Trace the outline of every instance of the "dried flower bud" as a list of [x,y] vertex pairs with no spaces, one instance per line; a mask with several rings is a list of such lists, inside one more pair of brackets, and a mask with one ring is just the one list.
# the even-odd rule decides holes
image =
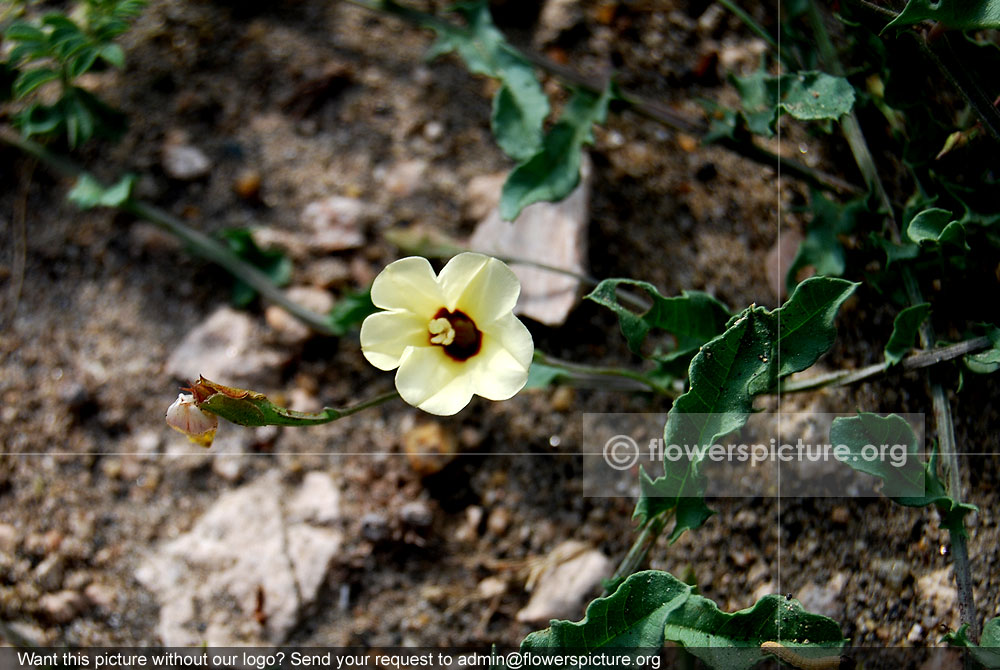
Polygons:
[[201,410],[197,405],[193,395],[181,393],[167,411],[166,416],[166,421],[168,425],[184,434],[193,442],[205,447],[210,447],[218,427],[218,416]]

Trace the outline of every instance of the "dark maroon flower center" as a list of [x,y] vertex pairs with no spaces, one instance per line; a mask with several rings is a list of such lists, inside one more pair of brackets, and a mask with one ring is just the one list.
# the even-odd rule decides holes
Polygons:
[[460,310],[450,311],[443,307],[434,315],[429,325],[429,340],[432,345],[440,346],[449,357],[460,362],[467,360],[479,352],[482,344],[482,335],[471,318]]

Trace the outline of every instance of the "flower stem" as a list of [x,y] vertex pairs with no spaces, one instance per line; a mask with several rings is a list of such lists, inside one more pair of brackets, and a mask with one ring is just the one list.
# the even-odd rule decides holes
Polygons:
[[[281,307],[319,333],[326,335],[336,335],[326,318],[290,300],[268,277],[253,266],[245,262],[223,244],[200,232],[193,229],[165,211],[153,205],[136,199],[130,198],[118,208],[152,223],[184,242],[195,255],[217,264],[256,290],[267,300]],[[0,142],[13,146],[40,160],[55,171],[70,177],[79,177],[88,173],[84,169],[65,157],[54,154],[39,144],[22,137],[7,126],[0,126]]]
[[[675,399],[679,394],[671,389],[661,386],[641,373],[626,369],[620,368],[592,366],[569,362],[554,358],[536,349],[534,356],[535,362],[566,372],[572,379],[582,381],[593,381],[597,378],[617,378],[621,380],[626,380],[633,383],[619,390],[630,390],[649,391]],[[606,382],[602,381],[601,388],[607,388]]]

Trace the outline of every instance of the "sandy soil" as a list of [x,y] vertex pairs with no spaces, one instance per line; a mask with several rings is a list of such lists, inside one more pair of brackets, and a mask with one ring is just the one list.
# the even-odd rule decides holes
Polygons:
[[[161,417],[183,381],[164,372],[164,363],[184,335],[229,300],[230,280],[151,228],[106,211],[80,213],[62,199],[69,185],[10,149],[0,148],[3,313],[0,454],[0,618],[41,644],[155,645],[159,604],[134,576],[147,552],[186,531],[220,495],[275,469],[290,484],[317,470],[332,474],[341,491],[343,544],[319,596],[288,640],[300,645],[515,645],[535,627],[515,618],[528,599],[523,568],[568,538],[587,542],[617,563],[632,542],[631,500],[583,498],[580,479],[581,412],[660,410],[644,398],[592,390],[528,392],[499,405],[481,401],[436,425],[457,438],[462,454],[433,477],[422,477],[402,451],[403,435],[428,418],[398,403],[326,427],[244,434],[247,456],[238,471],[221,467],[168,430]],[[432,36],[403,23],[336,2],[196,3],[155,0],[126,39],[127,70],[97,75],[93,86],[132,118],[130,132],[118,145],[88,145],[80,158],[104,179],[131,170],[143,175],[139,192],[204,231],[253,226],[292,230],[307,203],[331,195],[356,196],[371,206],[364,248],[331,254],[348,270],[330,288],[336,294],[360,287],[400,253],[382,237],[388,229],[420,223],[457,236],[472,232],[467,183],[510,167],[488,133],[490,84],[449,58],[429,65],[422,58]],[[757,498],[714,500],[717,513],[702,529],[653,548],[651,566],[695,578],[702,593],[729,610],[750,606],[763,592],[787,593],[824,604],[856,645],[934,644],[957,620],[949,573],[948,540],[934,511],[901,508],[880,500]],[[689,288],[709,291],[734,308],[778,302],[768,284],[766,255],[778,236],[778,207],[801,202],[808,189],[773,172],[715,147],[699,148],[656,123],[624,110],[596,132],[589,268],[596,277],[631,276],[655,283],[666,296]],[[608,20],[598,3],[569,3],[583,18],[556,45],[581,72],[600,77],[613,62],[625,86],[695,116],[697,96],[733,99],[718,77],[692,75],[701,57],[715,50],[728,68],[746,71],[756,65],[761,46],[725,15],[699,25],[706,3],[648,3]],[[966,497],[982,510],[972,520],[970,547],[980,613],[993,617],[1000,609],[997,496],[995,380],[966,378],[963,392],[952,398],[959,441],[987,454],[966,462]],[[356,332],[340,339],[317,337],[284,349],[282,366],[258,371],[254,387],[279,399],[306,398],[337,406],[392,384],[359,356]],[[556,356],[590,363],[635,365],[608,313],[582,302],[559,329],[530,324],[538,347]],[[892,314],[875,293],[862,291],[842,313],[839,340],[823,364],[831,369],[878,361]],[[910,374],[793,401],[799,407],[931,412],[922,375]],[[161,146],[179,134],[213,160],[209,174],[192,182],[172,179],[162,170]],[[418,534],[373,541],[363,522],[375,513],[395,520],[404,503],[425,502],[434,522]],[[293,283],[310,283],[328,258],[306,253],[296,257]],[[521,41],[531,40],[533,23],[508,7],[504,28]],[[232,187],[248,169],[261,177],[260,200],[241,198]],[[62,590],[88,594],[66,617],[44,596]],[[830,140],[791,129],[820,161]],[[257,304],[249,312],[269,344],[277,340]],[[25,269],[19,294],[12,268],[23,236]],[[57,578],[41,576],[38,567],[55,555],[63,568]],[[504,584],[498,595],[484,599],[480,584],[491,576]],[[469,528],[470,509],[482,510],[482,521]]]

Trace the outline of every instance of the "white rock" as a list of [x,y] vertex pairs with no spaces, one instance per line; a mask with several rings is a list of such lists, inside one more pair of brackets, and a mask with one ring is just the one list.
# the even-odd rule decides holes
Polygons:
[[212,166],[210,159],[199,149],[193,145],[166,143],[162,151],[162,164],[165,173],[172,178],[182,180],[193,180],[207,175]]
[[572,557],[548,567],[539,577],[528,604],[516,614],[517,621],[532,623],[546,623],[551,619],[578,619],[583,615],[585,599],[596,591],[602,580],[610,576],[613,566],[610,560],[600,551],[593,549],[578,551],[567,550],[567,545],[580,545],[570,540],[557,547],[549,556],[567,553]]
[[536,47],[541,47],[555,40],[562,33],[572,28],[581,21],[583,17],[579,0],[546,0],[538,20],[538,27],[533,41]]
[[329,252],[361,247],[366,240],[359,226],[369,210],[365,203],[355,198],[339,196],[332,196],[327,198],[309,203],[302,212],[301,219],[303,227],[310,237],[306,242],[307,246],[322,252]]
[[[309,327],[277,305],[269,305],[265,311],[265,320],[274,331],[282,343],[290,345],[300,344],[308,339],[312,333]],[[307,286],[296,286],[287,290],[286,295],[293,302],[307,308],[316,314],[325,315],[330,311],[334,304],[334,297],[328,292],[319,288]]]
[[193,382],[201,375],[215,382],[233,386],[249,385],[269,379],[276,379],[279,369],[287,360],[287,355],[261,345],[262,334],[252,319],[247,315],[225,306],[219,308],[198,326],[190,330],[166,361],[165,372],[178,379]]
[[328,473],[317,471],[312,471],[306,474],[298,490],[287,504],[287,513],[290,519],[297,521],[306,521],[318,524],[332,524],[340,519],[340,493],[333,478]]
[[957,590],[953,583],[950,573],[951,568],[942,568],[920,577],[916,580],[915,599],[918,605],[926,610],[929,609],[933,615],[933,625],[940,625],[953,629],[957,628],[958,624]]
[[[302,495],[288,492],[278,472],[272,471],[252,483],[223,494],[188,533],[159,547],[144,560],[136,572],[137,579],[155,594],[161,605],[158,634],[164,646],[234,646],[260,644],[280,644],[297,623],[304,608],[312,602],[326,577],[332,559],[340,549],[342,538],[340,531],[293,520],[283,512],[282,501]],[[263,597],[264,626],[255,621],[261,592]]]
[[[480,222],[469,241],[469,248],[490,255],[516,257],[552,266],[580,274],[585,273],[584,261],[586,254],[586,230],[589,217],[589,202],[591,175],[590,160],[585,156],[582,164],[580,185],[567,197],[559,203],[539,202],[526,207],[513,223],[503,221],[496,209]],[[512,264],[511,267],[521,282],[521,293],[514,312],[551,326],[557,326],[562,324],[577,301],[579,281],[571,276],[524,265]]]
[[796,595],[806,610],[824,615],[833,618],[842,618],[845,610],[845,604],[841,598],[844,587],[848,579],[848,573],[840,571],[834,574],[825,585],[810,583],[801,588]]
[[85,609],[86,603],[83,598],[78,592],[70,590],[57,591],[59,592],[45,594],[39,598],[38,605],[47,617],[56,623],[63,624],[70,622],[81,612]]
[[398,162],[388,167],[381,168],[376,171],[376,176],[380,177],[387,192],[391,195],[398,198],[409,196],[418,188],[422,181],[428,166],[428,162],[420,158]]
[[14,554],[20,541],[20,534],[15,526],[8,524],[0,524],[0,552],[9,555]]

